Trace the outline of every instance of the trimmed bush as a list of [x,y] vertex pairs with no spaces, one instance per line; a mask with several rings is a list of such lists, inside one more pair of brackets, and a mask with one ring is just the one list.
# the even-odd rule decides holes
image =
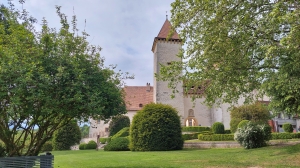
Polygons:
[[249,120],[243,120],[238,124],[238,128],[240,128],[244,127],[248,124]]
[[133,118],[132,124],[130,128],[130,149],[133,151],[152,151],[173,150],[177,150],[182,149],[183,145],[182,133],[181,128],[180,118],[176,109],[170,106],[171,105],[157,104],[151,103],[144,106],[142,110],[138,111],[136,115]]
[[281,139],[299,139],[300,137],[300,133],[289,133],[286,132],[282,133],[274,133],[270,134],[272,135],[272,139],[271,137],[272,140]]
[[74,120],[69,123],[56,131],[55,132],[52,141],[53,150],[70,150],[70,147],[74,145],[79,143],[81,139],[81,134],[80,129],[77,123],[78,122]]
[[240,143],[244,148],[249,149],[262,147],[267,145],[267,143],[265,143],[271,139],[271,130],[270,126],[264,125],[258,125],[251,122],[248,122],[247,125],[241,128],[238,128],[237,132],[234,135],[234,139]]
[[105,151],[127,151],[131,150],[129,148],[129,142],[128,137],[117,137],[118,138],[114,138],[112,141],[111,139],[111,142],[107,144],[104,148]]
[[86,148],[86,143],[81,143],[79,146],[79,150],[85,150]]
[[238,124],[243,120],[248,120],[255,123],[267,123],[267,121],[271,118],[270,113],[266,106],[264,104],[258,103],[254,103],[256,104],[245,105],[237,107],[234,107],[230,112],[231,119],[230,124],[230,128],[232,133],[235,133],[238,127]]
[[199,134],[198,137],[199,140],[206,141],[234,141],[234,134],[219,134],[207,135]]
[[224,134],[225,133],[224,124],[220,122],[215,122],[212,126],[212,132],[215,134]]
[[130,125],[130,120],[128,116],[122,115],[116,115],[118,116],[114,116],[109,124],[109,128],[110,136],[114,136],[117,133],[122,129],[125,127],[129,127]]
[[183,134],[182,136],[183,140],[187,140],[196,139],[198,138],[198,134],[201,134],[199,133],[193,133],[189,134]]
[[122,129],[117,133],[113,136],[111,137],[111,141],[112,140],[118,137],[125,137],[129,136],[129,129],[131,128],[128,127],[126,127]]
[[230,129],[226,129],[225,132],[225,134],[231,134],[231,130]]
[[284,123],[283,126],[283,130],[288,133],[292,133],[293,132],[293,128],[291,124],[289,123]]
[[41,149],[41,153],[42,152],[52,151],[53,150],[52,141],[49,141],[45,142],[45,143]]
[[209,127],[198,126],[194,126],[192,127],[182,127],[182,132],[200,132],[207,131],[211,131],[211,128]]
[[101,144],[105,144],[108,140],[108,138],[100,138],[99,141]]
[[97,143],[94,141],[92,140],[90,141],[86,144],[85,149],[96,149],[97,147]]

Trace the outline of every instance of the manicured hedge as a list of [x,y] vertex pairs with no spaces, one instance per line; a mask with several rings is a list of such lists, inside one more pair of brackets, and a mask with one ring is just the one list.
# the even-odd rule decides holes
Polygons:
[[130,127],[126,127],[122,129],[113,136],[111,137],[111,141],[112,140],[119,137],[125,137],[129,136],[129,131]]
[[186,140],[197,139],[198,138],[198,134],[201,134],[199,133],[193,133],[189,134],[183,134],[182,137],[185,141]]
[[199,140],[206,141],[234,141],[234,134],[219,134],[207,135],[199,134],[198,137]]
[[131,150],[129,148],[129,137],[116,137],[118,138],[114,138],[111,142],[107,144],[104,148],[105,151],[127,151]]
[[231,134],[231,130],[230,129],[226,129],[225,132],[225,134]]
[[272,140],[281,139],[299,139],[300,137],[300,133],[290,133],[285,132],[281,133],[274,133],[270,134],[272,135]]
[[104,138],[100,138],[99,141],[101,144],[104,144],[109,142],[111,138],[112,137],[108,137]]
[[94,141],[93,140],[89,141],[86,145],[86,143],[83,143],[79,145],[79,150],[95,149],[97,148],[97,143]]
[[182,127],[182,132],[198,132],[207,131],[211,131],[211,128],[209,127],[198,126],[194,126],[192,127]]

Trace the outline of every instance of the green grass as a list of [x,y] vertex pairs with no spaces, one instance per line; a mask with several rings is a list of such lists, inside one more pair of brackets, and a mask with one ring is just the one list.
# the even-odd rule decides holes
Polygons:
[[211,149],[186,149],[178,151],[143,152],[133,152],[129,151],[121,152],[110,152],[101,150],[97,151],[96,150],[76,151],[57,151],[51,152],[55,156],[54,163],[55,168],[67,168],[71,167],[86,168],[112,167],[115,168],[128,167],[132,168],[147,167],[169,167],[192,168],[207,167],[211,168],[236,167],[254,167],[258,168],[265,167],[284,167],[282,168],[291,167],[299,167],[300,163],[300,144],[296,145],[290,146],[272,146],[256,149],[246,150],[242,148],[231,148],[219,149],[215,148]]

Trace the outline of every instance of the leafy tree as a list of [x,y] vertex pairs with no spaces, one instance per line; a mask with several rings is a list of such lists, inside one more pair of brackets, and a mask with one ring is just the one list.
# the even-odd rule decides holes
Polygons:
[[70,150],[70,148],[72,145],[79,144],[79,143],[81,139],[81,134],[79,126],[78,126],[76,121],[73,121],[55,131],[52,141],[52,145],[54,150]]
[[288,123],[284,123],[283,125],[283,129],[285,132],[292,133],[294,129],[293,128],[292,124]]
[[130,120],[128,116],[122,115],[117,115],[119,116],[114,116],[109,124],[109,128],[110,136],[112,136],[119,132],[122,129],[126,127],[129,127],[130,125]]
[[[161,67],[161,75],[158,75],[159,79],[169,81],[170,87],[175,89],[178,81],[185,80],[185,87],[198,86],[204,87],[205,102],[209,105],[216,103],[235,103],[241,96],[245,97],[245,103],[253,101],[253,95],[260,96],[265,93],[272,98],[271,107],[277,111],[285,111],[289,113],[298,113],[300,110],[300,89],[299,82],[300,67],[298,64],[300,61],[300,53],[299,49],[300,43],[300,9],[299,1],[291,0],[282,1],[274,0],[247,1],[241,0],[234,1],[224,0],[214,1],[198,0],[177,0],[171,4],[172,8],[171,12],[172,14],[171,21],[174,29],[178,31],[183,42],[186,46],[178,56],[187,61],[181,62],[175,62],[171,65]],[[257,93],[253,92],[255,89]]]
[[85,124],[81,127],[80,128],[81,134],[81,138],[85,138],[89,136],[89,128],[91,128],[87,125]]
[[270,118],[270,113],[266,106],[260,103],[253,103],[255,104],[243,105],[238,107],[234,107],[230,112],[231,117],[230,126],[231,132],[236,132],[239,123],[243,120],[247,120],[251,121],[255,123],[261,123],[266,124],[267,122]]
[[130,128],[130,149],[133,151],[151,151],[174,150],[178,150],[182,149],[183,145],[183,141],[181,129],[180,119],[176,110],[172,107],[170,105],[150,103],[143,107],[143,109],[137,112],[137,113],[133,118],[132,124]]
[[50,139],[56,130],[70,123],[73,119],[86,120],[90,117],[105,120],[115,115],[125,113],[126,109],[123,99],[123,94],[120,88],[122,84],[122,78],[127,76],[121,72],[115,73],[110,67],[104,67],[104,60],[99,53],[102,48],[89,44],[87,40],[88,33],[84,32],[80,36],[76,26],[76,16],[73,16],[70,24],[66,16],[61,12],[60,7],[56,7],[57,12],[62,27],[58,30],[49,27],[46,20],[42,20],[42,29],[38,31],[34,29],[34,21],[36,20],[29,16],[25,10],[21,12],[12,8],[1,7],[0,35],[0,139],[5,145],[5,149],[7,156],[26,155],[38,155],[44,143]]

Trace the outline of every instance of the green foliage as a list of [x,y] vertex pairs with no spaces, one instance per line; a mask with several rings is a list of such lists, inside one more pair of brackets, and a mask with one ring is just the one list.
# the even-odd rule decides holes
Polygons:
[[99,141],[101,144],[104,144],[108,142],[108,138],[100,138]]
[[234,134],[217,134],[207,135],[199,134],[198,137],[199,140],[206,141],[233,141],[234,139]]
[[3,143],[1,141],[0,143],[0,157],[2,157],[6,156],[5,149],[5,147]]
[[70,123],[62,127],[55,132],[52,141],[53,149],[56,150],[70,150],[70,147],[74,145],[79,143],[81,139],[81,134],[80,129],[76,121],[71,121]]
[[111,141],[112,140],[119,137],[125,137],[129,136],[129,129],[131,128],[127,127],[122,128],[120,131],[119,131],[113,136],[111,137]]
[[224,134],[225,132],[224,124],[220,122],[215,122],[212,126],[212,132],[215,134]]
[[225,132],[225,134],[231,134],[231,130],[230,129],[226,129]]
[[172,107],[168,105],[151,103],[144,106],[142,110],[138,111],[136,115],[133,118],[132,124],[130,128],[130,149],[133,151],[147,151],[168,150],[177,150],[182,149],[183,145],[183,141],[182,136],[180,119],[176,110]]
[[128,137],[117,137],[113,139],[112,138],[111,142],[108,143],[104,148],[105,151],[127,151],[131,150],[129,148],[129,141]]
[[[300,80],[299,76],[300,68],[297,63],[300,61],[298,45],[300,46],[299,36],[300,36],[299,21],[300,17],[299,13],[300,9],[297,5],[297,1],[274,1],[270,0],[252,1],[208,1],[200,0],[196,1],[186,0],[176,0],[172,3],[171,18],[171,22],[174,30],[178,30],[183,43],[186,47],[180,52],[179,57],[184,58],[186,62],[175,62],[171,65],[162,66],[160,79],[164,81],[170,81],[169,86],[175,90],[179,81],[186,80],[185,86],[194,86],[196,85],[205,87],[202,95],[194,95],[200,97],[205,95],[205,102],[210,105],[217,103],[227,103],[234,104],[243,94],[246,103],[258,99],[253,99],[253,90],[258,90],[257,96],[267,93],[272,100],[270,104],[277,111],[286,111],[292,113],[298,113],[300,102],[300,88],[299,84]],[[186,71],[183,75],[182,72],[188,68],[192,71]]]
[[52,141],[47,141],[43,146],[41,150],[41,152],[53,151],[51,150],[53,150]]
[[300,137],[300,133],[291,133],[285,132],[283,133],[273,133],[271,134],[272,138],[271,138],[272,140],[281,139],[299,139]]
[[89,141],[85,146],[85,149],[96,149],[97,147],[97,143],[94,141],[93,140]]
[[187,140],[196,139],[198,138],[198,134],[201,134],[199,133],[192,133],[188,134],[182,134],[182,136],[183,140]]
[[129,127],[130,125],[130,120],[128,116],[122,115],[118,115],[113,117],[109,124],[109,128],[110,136],[112,136],[116,134],[118,132],[125,127]]
[[247,125],[241,128],[238,128],[237,132],[234,135],[234,139],[240,143],[245,149],[259,148],[267,145],[267,143],[265,143],[271,139],[271,130],[270,126],[266,125],[258,125],[251,122],[248,122]]
[[87,125],[85,124],[81,127],[80,128],[81,134],[81,138],[87,138],[89,135],[89,128],[91,128]]
[[86,149],[86,145],[88,144],[84,143],[81,143],[79,146],[79,150],[85,150]]
[[231,117],[230,126],[231,132],[236,132],[239,123],[243,120],[248,120],[257,123],[267,123],[267,122],[270,118],[270,114],[266,106],[260,103],[254,103],[256,104],[244,105],[238,107],[234,107],[230,112]]
[[243,120],[238,124],[238,128],[242,128],[246,126],[248,123],[249,122],[251,121],[248,120]]
[[283,126],[283,130],[288,133],[292,133],[293,131],[293,126],[289,123],[284,123]]
[[211,131],[210,127],[196,126],[192,126],[194,127],[182,127],[182,132],[198,132],[207,131]]
[[[6,146],[6,152],[9,156],[34,155],[38,155],[43,145],[46,141],[50,140],[56,130],[69,123],[72,119],[86,120],[90,117],[104,120],[116,115],[126,113],[126,108],[121,88],[123,79],[129,75],[120,72],[114,73],[114,67],[108,67],[104,66],[104,58],[100,56],[100,47],[89,44],[87,39],[88,35],[86,32],[79,33],[76,24],[76,16],[73,16],[71,22],[67,21],[67,16],[61,12],[61,7],[56,7],[56,11],[58,16],[58,20],[61,24],[60,28],[54,29],[49,27],[46,20],[41,21],[41,30],[35,30],[34,19],[29,16],[26,12],[19,11],[13,7],[6,8],[1,5],[0,12],[1,17],[0,26],[0,101],[1,102],[0,113],[1,118],[0,123],[0,138]],[[31,140],[30,141],[25,149],[24,147],[27,139]],[[20,138],[16,137],[18,132],[20,132]]]

